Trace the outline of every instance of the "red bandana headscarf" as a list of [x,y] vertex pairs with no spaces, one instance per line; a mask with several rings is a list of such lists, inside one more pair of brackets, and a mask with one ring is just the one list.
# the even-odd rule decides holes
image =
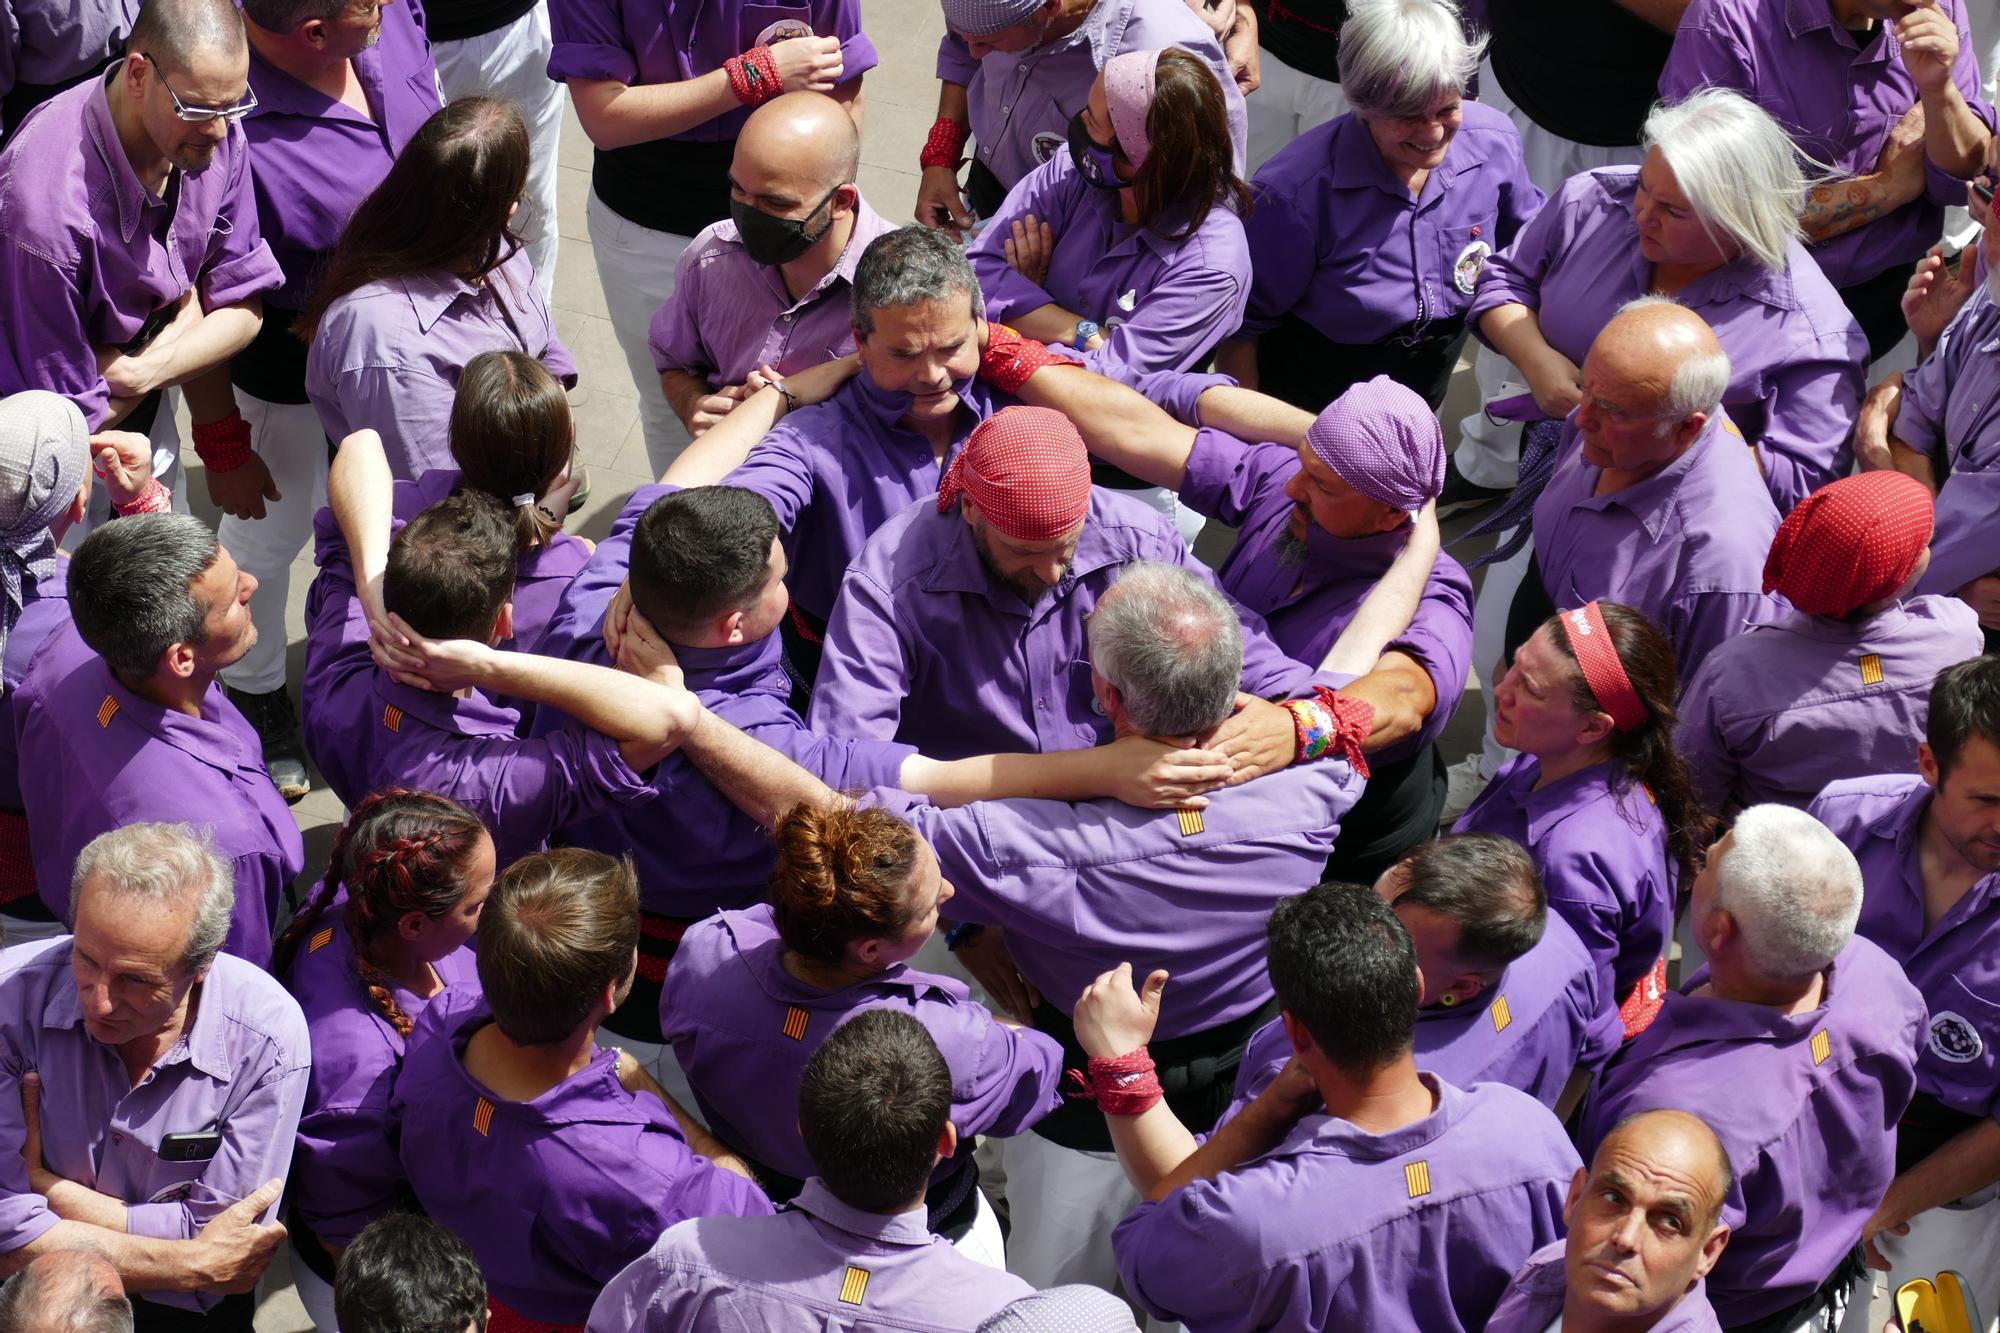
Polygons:
[[1910,579],[1930,541],[1934,521],[1933,502],[1928,488],[1913,478],[1896,471],[1874,471],[1839,479],[1809,494],[1786,518],[1775,535],[1764,570],[1763,591],[1781,593],[1797,610],[1814,615],[1845,616],[1861,606],[1890,597]]
[[1012,540],[1027,542],[1056,541],[1074,531],[1086,516],[1091,496],[1091,467],[1083,439],[1068,418],[1054,409],[1012,405],[991,416],[974,430],[940,481],[938,512],[950,512],[962,497],[969,497],[993,526]]

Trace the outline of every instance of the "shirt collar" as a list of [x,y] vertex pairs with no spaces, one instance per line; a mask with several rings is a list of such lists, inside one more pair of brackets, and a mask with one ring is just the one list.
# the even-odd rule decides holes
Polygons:
[[212,682],[202,701],[200,717],[193,717],[164,707],[131,691],[99,656],[94,663],[107,694],[107,703],[116,704],[111,716],[122,717],[165,744],[229,776],[263,773],[261,754],[253,754],[236,732],[222,721],[225,709],[231,709],[219,681]]
[[772,691],[782,697],[788,697],[789,685],[782,668],[782,648],[779,634],[775,631],[754,642],[713,648],[690,647],[674,643],[673,652],[685,675],[687,687],[695,691],[712,691],[733,697],[752,692],[776,671],[779,687]]
[[1095,67],[1100,71],[1110,59],[1124,49],[1124,35],[1134,10],[1134,0],[1097,0],[1076,34],[1050,49],[1057,49],[1080,38],[1089,43]]
[[[138,180],[119,136],[108,102],[108,84],[122,62],[114,62],[111,71],[97,78],[91,93],[84,105],[84,122],[94,146],[112,183],[112,192],[116,202],[120,235],[128,245],[135,239],[143,213],[148,206],[165,206],[164,201],[153,195]],[[180,169],[169,166],[169,181]]]
[[[208,976],[200,985],[198,995],[190,996],[195,1010],[194,1023],[183,1029],[172,1046],[151,1065],[156,1071],[185,1060],[216,1082],[227,1083],[232,1081],[235,1063],[226,1048],[224,1036],[225,1018],[217,1012],[222,1007],[213,965]],[[82,1026],[82,1016],[77,992],[68,963],[74,940],[61,945],[63,981],[52,990],[43,1008],[43,1026],[54,1029],[76,1029]],[[116,1052],[89,1037],[86,1029],[85,1036],[115,1059]]]
[[1670,993],[1653,1026],[1661,1028],[1657,1045],[1648,1044],[1647,1057],[1655,1058],[1682,1047],[1728,1041],[1771,1041],[1786,1043],[1804,1039],[1824,1026],[1837,996],[1846,984],[1844,965],[1853,941],[1823,970],[1823,993],[1819,1005],[1800,1014],[1789,1014],[1771,1006],[1693,994],[1710,976],[1706,964],[1684,982],[1679,992]]
[[[416,315],[420,331],[428,334],[451,307],[461,300],[468,299],[475,303],[492,290],[490,286],[483,288],[457,276],[443,273],[410,274],[398,280]],[[487,275],[489,284],[499,272],[497,268]]]
[[[382,717],[367,719],[369,725],[380,724],[399,731],[406,714],[438,730],[464,736],[514,736],[519,722],[519,712],[496,704],[476,689],[467,698],[426,690],[397,682],[385,670],[371,666],[374,693],[385,709]],[[392,722],[388,713],[392,708],[397,715]]]
[[[1078,579],[1127,561],[1106,538],[1106,527],[1111,521],[1102,513],[1101,495],[1094,487],[1074,559],[1056,587],[1046,592],[1031,605],[1023,602],[1016,592],[999,584],[981,559],[973,533],[956,508],[948,513],[933,512],[923,515],[923,524],[944,526],[937,559],[924,580],[925,590],[985,596],[997,610],[1033,617],[1040,606],[1065,596]],[[908,532],[905,540],[922,540],[919,532]]]
[[1881,810],[1868,824],[1870,832],[1893,843],[1905,859],[1914,852],[1923,816],[1934,793],[1928,784],[1916,779],[1908,792],[1893,804]]
[[[1587,494],[1583,502],[1587,507],[1624,509],[1640,521],[1651,541],[1658,542],[1678,507],[1680,487],[1718,445],[1717,436],[1723,436],[1722,445],[1743,445],[1741,433],[1719,407],[1694,443],[1660,471],[1631,486],[1608,495]],[[1581,434],[1573,412],[1565,428],[1568,437],[1562,448],[1578,450],[1580,462]],[[1583,461],[1582,466],[1594,476],[1602,471]]]
[[450,1037],[449,1051],[438,1052],[463,1088],[495,1105],[497,1114],[528,1124],[632,1124],[644,1126],[673,1123],[662,1105],[655,1116],[619,1083],[617,1072],[618,1051],[610,1048],[599,1049],[586,1067],[527,1102],[507,1101],[495,1095],[465,1069],[463,1059],[467,1043],[478,1028],[493,1020],[491,1010],[473,983],[463,987],[452,987],[431,1001]]
[[[1521,803],[1526,816],[1528,840],[1531,846],[1538,844],[1552,828],[1578,811],[1600,802],[1612,788],[1613,761],[1607,760],[1553,781],[1538,789],[1529,786],[1522,794]],[[1523,776],[1539,775],[1539,762],[1522,767]]]
[[1461,1090],[1426,1071],[1417,1076],[1437,1101],[1433,1113],[1415,1122],[1383,1134],[1373,1134],[1344,1119],[1324,1114],[1307,1119],[1313,1147],[1337,1152],[1356,1161],[1384,1161],[1420,1150],[1446,1133],[1464,1114],[1466,1097]]
[[[1903,603],[1898,601],[1873,615],[1857,620],[1828,615],[1813,615],[1790,608],[1769,627],[1818,641],[1844,646],[1856,644],[1872,638],[1885,638],[1899,635],[1907,628],[1910,617]],[[1785,605],[1776,595],[1772,594],[1775,603]]]
[[933,1241],[923,1208],[891,1215],[872,1213],[855,1208],[839,1200],[819,1177],[807,1179],[789,1206],[814,1217],[842,1231],[878,1243],[916,1248],[928,1247]]
[[[1330,184],[1337,189],[1373,188],[1400,202],[1412,203],[1408,187],[1391,172],[1363,118],[1357,113],[1349,113],[1337,123],[1329,140]],[[1420,204],[1452,186],[1457,175],[1485,163],[1487,156],[1477,142],[1462,131],[1454,135],[1443,163],[1432,171],[1415,201]]]

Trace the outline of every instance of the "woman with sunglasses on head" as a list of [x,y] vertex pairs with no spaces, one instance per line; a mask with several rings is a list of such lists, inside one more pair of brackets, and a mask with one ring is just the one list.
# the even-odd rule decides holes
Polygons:
[[1506,835],[1527,848],[1543,878],[1549,907],[1567,921],[1598,961],[1603,992],[1624,1007],[1628,1035],[1649,1022],[1664,992],[1664,967],[1680,886],[1692,879],[1711,824],[1694,793],[1691,773],[1672,743],[1679,686],[1672,644],[1643,614],[1617,603],[1594,602],[1548,619],[1521,647],[1494,691],[1494,730],[1501,744],[1519,752],[1472,803],[1452,831]]
[[1353,111],[1301,135],[1260,169],[1253,182],[1255,208],[1246,225],[1255,277],[1242,327],[1218,354],[1218,367],[1244,383],[1316,413],[1352,385],[1385,374],[1439,406],[1466,336],[1465,315],[1485,260],[1511,240],[1544,200],[1526,172],[1518,132],[1506,116],[1467,98],[1485,41],[1468,41],[1458,9],[1448,0],[1357,0],[1339,34],[1340,85]]

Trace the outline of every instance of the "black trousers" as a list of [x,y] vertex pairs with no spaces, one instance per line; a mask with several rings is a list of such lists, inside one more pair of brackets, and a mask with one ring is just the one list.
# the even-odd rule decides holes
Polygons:
[[1908,331],[1901,312],[1901,297],[1916,266],[1914,262],[1896,265],[1881,273],[1839,290],[1839,294],[1867,338],[1871,361],[1883,355],[1897,344]]
[[1420,395],[1434,412],[1442,403],[1469,330],[1462,319],[1432,323],[1421,338],[1411,341],[1407,331],[1371,344],[1336,343],[1311,326],[1289,315],[1258,340],[1259,390],[1317,414],[1350,386],[1384,374]]
[[206,1312],[159,1304],[139,1295],[131,1296],[137,1333],[252,1333],[255,1308],[255,1295],[245,1293],[227,1297]]

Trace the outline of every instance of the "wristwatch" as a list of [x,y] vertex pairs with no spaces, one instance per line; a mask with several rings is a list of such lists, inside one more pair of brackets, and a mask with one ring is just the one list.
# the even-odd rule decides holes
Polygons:
[[1101,326],[1095,321],[1084,319],[1078,321],[1075,334],[1071,344],[1076,351],[1086,351],[1088,341],[1101,331]]

